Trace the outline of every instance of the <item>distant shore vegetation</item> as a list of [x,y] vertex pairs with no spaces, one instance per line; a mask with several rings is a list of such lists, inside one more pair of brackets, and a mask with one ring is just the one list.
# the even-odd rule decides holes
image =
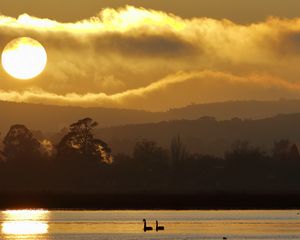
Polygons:
[[21,191],[28,190],[33,191],[114,193],[191,193],[195,194],[220,192],[259,193],[284,193],[300,191],[300,157],[297,145],[286,139],[279,140],[273,143],[272,150],[268,152],[246,141],[241,140],[234,142],[230,148],[225,152],[223,157],[190,152],[184,142],[179,135],[175,135],[170,141],[169,148],[160,147],[155,141],[143,139],[136,142],[131,154],[113,154],[113,149],[104,141],[94,136],[94,130],[97,126],[97,122],[90,118],[84,118],[73,123],[61,132],[61,138],[57,143],[53,143],[49,140],[39,140],[25,125],[19,124],[11,126],[3,141],[2,148],[0,152],[0,191]]

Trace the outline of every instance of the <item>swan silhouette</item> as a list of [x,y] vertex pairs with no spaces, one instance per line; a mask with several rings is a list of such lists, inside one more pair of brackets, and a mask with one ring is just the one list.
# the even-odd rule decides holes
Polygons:
[[152,227],[148,227],[146,223],[146,219],[143,219],[144,225],[144,229],[143,227],[144,231],[144,232],[153,230],[153,228]]
[[156,231],[160,231],[161,229],[161,231],[165,230],[164,226],[160,226],[159,227],[158,222],[156,219]]

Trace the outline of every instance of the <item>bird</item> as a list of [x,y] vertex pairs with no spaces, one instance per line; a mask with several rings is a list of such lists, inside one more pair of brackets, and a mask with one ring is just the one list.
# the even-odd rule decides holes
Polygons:
[[223,237],[223,240],[227,240],[227,237]]
[[158,231],[162,230],[163,231],[165,229],[164,226],[160,226],[159,227],[158,222],[156,219],[156,231]]
[[146,223],[146,219],[143,219],[144,225],[144,232],[153,230],[153,228],[151,227],[147,227]]

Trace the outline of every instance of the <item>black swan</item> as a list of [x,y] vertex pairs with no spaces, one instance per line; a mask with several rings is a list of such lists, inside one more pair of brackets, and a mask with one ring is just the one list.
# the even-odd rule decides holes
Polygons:
[[153,228],[151,227],[147,227],[146,222],[145,218],[144,220],[143,218],[144,226],[144,232],[153,230]]
[[164,230],[165,229],[164,226],[160,226],[159,227],[158,222],[156,219],[156,231]]

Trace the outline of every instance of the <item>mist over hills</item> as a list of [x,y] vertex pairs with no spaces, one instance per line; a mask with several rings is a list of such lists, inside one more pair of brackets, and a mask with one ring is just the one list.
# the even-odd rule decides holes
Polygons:
[[145,139],[154,141],[166,148],[169,148],[171,139],[179,135],[190,151],[203,154],[222,156],[225,151],[229,150],[232,144],[238,140],[244,140],[260,147],[266,151],[270,151],[274,142],[283,139],[288,139],[296,144],[300,142],[300,129],[298,126],[300,122],[300,113],[283,115],[283,114],[268,118],[255,120],[235,118],[228,120],[217,120],[212,117],[205,117],[195,120],[184,120],[166,121],[158,123],[142,124],[105,128],[97,130],[97,135],[109,143],[115,153],[123,153],[130,154],[136,142]]
[[[21,125],[14,126],[5,139],[1,150],[3,154],[0,164],[0,182],[5,183],[0,186],[2,193],[13,190],[13,194],[19,194],[28,189],[35,194],[47,193],[64,194],[76,193],[81,194],[143,194],[147,193],[154,194],[215,194],[221,192],[228,194],[250,193],[261,194],[282,194],[299,193],[299,185],[300,157],[299,153],[300,133],[300,113],[286,113],[258,119],[240,118],[222,119],[206,116],[195,119],[187,119],[167,120],[149,123],[138,123],[108,127],[103,125],[97,128],[92,119],[88,118],[76,121],[93,112],[88,109],[33,105],[13,104],[9,106],[17,106],[24,112],[14,112],[15,117],[26,115],[17,122],[27,124],[24,120],[31,121],[29,127],[36,130],[32,131]],[[250,106],[249,111],[255,106],[261,110],[275,103],[262,103],[262,108],[254,102],[236,102],[211,105],[216,109],[222,106],[231,106],[233,114],[235,109],[242,109],[240,116],[246,113],[247,108],[243,109],[234,106]],[[126,117],[130,110],[94,109],[94,119],[101,123],[101,114],[114,112],[121,123],[120,115]],[[183,116],[192,116],[195,112],[195,106],[190,106],[184,109],[171,110],[165,113],[146,113],[152,116],[171,116],[171,112],[187,111]],[[83,153],[80,144],[86,135],[87,129],[91,144],[102,144],[92,148],[88,155]],[[55,130],[55,124],[61,124],[66,120],[65,127],[73,123],[68,132]],[[294,101],[278,101],[281,106],[291,106],[288,111],[298,108]],[[31,119],[24,109],[39,111],[41,118]],[[44,128],[50,121],[53,132],[46,133]],[[9,115],[13,115],[7,103],[7,108],[2,110]],[[68,119],[65,114],[70,114],[71,109],[75,114]],[[141,111],[131,111],[139,116],[144,116]],[[108,122],[112,115],[107,114],[103,118]],[[241,141],[232,148],[232,142]],[[109,155],[102,155],[103,148]],[[51,141],[37,141],[46,139]],[[38,128],[34,123],[39,123]],[[269,109],[268,114],[273,113]],[[291,141],[279,141],[287,139]],[[40,135],[37,130],[41,130]]]
[[257,119],[269,117],[279,114],[296,113],[300,112],[300,100],[281,100],[277,101],[235,101],[204,104],[194,104],[186,107],[174,109],[164,112],[151,112],[139,110],[116,109],[102,108],[87,108],[67,106],[55,106],[39,104],[18,103],[6,102],[0,102],[1,119],[0,124],[0,131],[3,135],[12,124],[20,123],[25,124],[28,128],[45,132],[56,132],[67,126],[71,123],[87,116],[92,118],[99,122],[99,127],[108,127],[121,125],[149,123],[164,121],[184,119],[189,120],[199,119],[204,116],[210,116],[214,117],[218,120],[224,120],[236,117],[244,119]]
[[71,123],[88,116],[98,121],[100,127],[102,127],[133,123],[142,123],[148,121],[149,122],[161,120],[153,113],[144,111],[132,110],[101,108],[86,108],[71,106],[60,106],[36,104],[5,102],[0,102],[0,110],[1,112],[0,131],[5,133],[11,125],[18,123],[26,125],[29,128],[35,130],[40,130],[44,132],[56,132],[67,126]]

